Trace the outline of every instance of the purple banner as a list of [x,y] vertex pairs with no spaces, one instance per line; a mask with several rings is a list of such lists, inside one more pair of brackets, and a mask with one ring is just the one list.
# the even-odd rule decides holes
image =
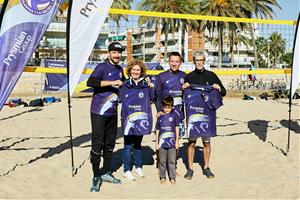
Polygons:
[[[44,86],[44,91],[66,91],[67,89],[67,75],[65,74],[54,74],[46,73],[46,78]],[[66,66],[66,61],[64,60],[44,60],[44,65],[45,67],[54,68],[65,68]],[[88,74],[82,74],[79,80],[79,84],[80,83],[87,80],[88,79],[90,75]],[[93,69],[96,67],[97,63],[87,63],[85,66],[85,68],[89,68]],[[80,92],[91,92],[94,90],[90,88],[88,89],[84,89]]]
[[2,20],[0,34],[0,44],[1,48],[0,55],[0,111],[13,89],[29,59],[36,48],[43,35],[56,13],[61,2],[61,0],[21,0],[17,1],[13,0],[9,0]]

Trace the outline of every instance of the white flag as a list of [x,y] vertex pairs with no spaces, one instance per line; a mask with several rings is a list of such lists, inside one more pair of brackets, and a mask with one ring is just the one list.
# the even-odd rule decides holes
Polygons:
[[293,58],[292,73],[291,93],[291,96],[292,98],[295,92],[298,87],[300,80],[300,33],[299,26],[300,16],[300,12],[299,14],[298,21],[297,23],[295,39],[294,46]]
[[70,96],[72,95],[78,82],[82,72],[97,39],[100,32],[102,26],[107,16],[113,0],[74,0],[71,7],[69,37],[69,49],[68,47],[69,55],[69,74]]

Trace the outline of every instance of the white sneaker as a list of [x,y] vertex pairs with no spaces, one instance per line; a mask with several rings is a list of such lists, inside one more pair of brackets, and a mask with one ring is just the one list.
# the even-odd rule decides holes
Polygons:
[[143,174],[142,168],[135,168],[135,173],[138,177],[143,178],[145,177],[144,172]]
[[124,176],[125,179],[129,181],[135,181],[136,180],[134,176],[132,175],[131,171],[126,171],[123,176]]

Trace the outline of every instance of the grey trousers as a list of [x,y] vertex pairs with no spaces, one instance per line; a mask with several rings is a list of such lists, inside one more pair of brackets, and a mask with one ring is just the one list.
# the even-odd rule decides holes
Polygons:
[[169,178],[170,179],[176,179],[176,149],[174,148],[160,148],[159,151],[159,160],[160,158],[159,165],[160,175],[160,179],[166,179],[166,173],[168,170]]

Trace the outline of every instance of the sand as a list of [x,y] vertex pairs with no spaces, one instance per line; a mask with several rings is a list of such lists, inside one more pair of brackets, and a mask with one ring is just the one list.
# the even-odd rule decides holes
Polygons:
[[[119,185],[103,183],[100,193],[89,193],[92,175],[91,166],[88,159],[90,148],[90,123],[89,114],[90,98],[72,98],[72,111],[74,154],[75,169],[81,166],[73,178],[71,174],[71,164],[69,142],[69,129],[67,103],[66,98],[60,103],[53,103],[41,108],[23,107],[10,108],[6,106],[0,113],[0,198],[31,199],[36,198],[43,199],[54,198],[64,199],[68,198],[85,199],[89,198],[106,199],[216,199],[300,199],[299,173],[300,120],[299,111],[299,101],[293,100],[295,104],[292,108],[293,129],[291,133],[290,152],[286,154],[287,135],[288,103],[278,101],[245,101],[235,98],[225,98],[223,107],[218,110],[218,136],[212,139],[212,154],[210,166],[216,177],[212,179],[208,179],[202,175],[200,163],[202,162],[202,143],[198,140],[194,165],[194,176],[192,180],[187,180],[182,177],[186,171],[184,163],[186,159],[185,152],[187,139],[180,139],[180,154],[178,162],[178,170],[177,185],[160,185],[155,166],[154,141],[154,135],[145,136],[143,142],[143,169],[146,177]],[[114,175],[123,180],[122,152],[123,144],[122,134],[120,128],[113,160]]]

